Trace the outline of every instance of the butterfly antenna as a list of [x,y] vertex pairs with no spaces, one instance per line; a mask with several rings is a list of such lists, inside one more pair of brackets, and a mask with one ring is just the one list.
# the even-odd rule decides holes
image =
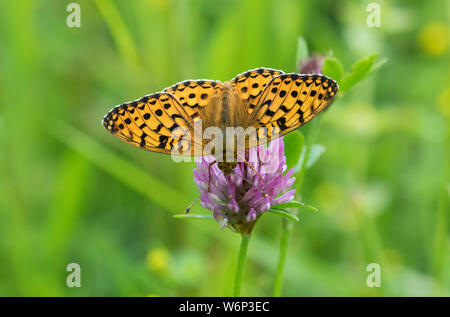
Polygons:
[[198,201],[201,196],[202,195],[198,195],[189,205],[185,210],[184,212],[185,214],[189,213],[190,210],[194,204]]
[[243,176],[242,178],[247,182],[256,188],[262,193],[264,198],[267,198],[268,196],[268,194],[262,189],[253,182],[247,178]]

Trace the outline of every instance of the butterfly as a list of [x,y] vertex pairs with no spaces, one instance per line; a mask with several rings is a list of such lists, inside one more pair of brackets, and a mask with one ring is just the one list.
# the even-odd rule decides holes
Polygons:
[[[176,84],[157,93],[148,95],[134,101],[124,103],[113,108],[103,118],[103,126],[115,136],[130,144],[150,151],[168,154],[188,155],[193,156],[204,155],[209,138],[204,136],[204,132],[213,127],[225,132],[230,128],[254,128],[250,134],[245,137],[245,142],[235,145],[229,150],[211,151],[213,155],[223,154],[226,160],[218,162],[218,167],[228,176],[236,166],[236,153],[240,150],[263,144],[288,133],[304,125],[322,111],[328,108],[334,99],[338,90],[338,85],[334,80],[323,75],[288,73],[278,70],[266,68],[259,68],[239,74],[231,80],[224,83],[211,80],[187,80]],[[227,148],[223,139],[223,148]]]

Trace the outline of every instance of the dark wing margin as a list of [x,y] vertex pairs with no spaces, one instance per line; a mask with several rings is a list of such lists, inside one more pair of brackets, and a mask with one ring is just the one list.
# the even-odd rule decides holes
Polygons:
[[134,101],[121,104],[111,109],[103,119],[103,124],[105,128],[115,136],[132,145],[151,151],[162,153],[171,154],[173,150],[177,150],[180,155],[193,155],[193,138],[190,137],[193,127],[193,120],[186,112],[177,99],[170,93],[163,92],[146,96]]
[[265,128],[266,132],[258,131],[258,145],[269,141],[277,136],[281,136],[302,126],[308,122],[318,114],[329,107],[337,94],[338,88],[338,84],[332,79],[323,75],[311,74],[305,75],[293,73],[277,75],[268,83],[251,118],[251,124],[258,128]]

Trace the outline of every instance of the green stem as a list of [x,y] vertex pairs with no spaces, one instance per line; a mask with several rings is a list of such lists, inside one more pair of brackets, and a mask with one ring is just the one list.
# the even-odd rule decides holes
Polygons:
[[242,282],[242,278],[243,268],[247,251],[248,244],[250,239],[250,234],[242,234],[241,237],[241,241],[238,260],[237,265],[235,277],[235,282],[234,287],[233,296],[238,297],[240,296]]
[[289,239],[290,233],[292,227],[292,223],[289,223],[287,219],[282,219],[283,223],[281,240],[280,243],[280,247],[279,260],[276,273],[274,291],[274,297],[280,297],[282,292],[283,276],[284,269],[285,265]]
[[[287,223],[285,218],[283,220],[282,231],[281,235],[280,248],[278,263],[275,279],[274,292],[274,297],[280,297],[282,292],[283,278],[283,274],[287,256],[288,243],[292,227],[292,223]],[[301,191],[307,163],[311,148],[317,137],[320,128],[321,122],[321,117],[312,122],[311,133],[309,141],[306,145],[305,152],[301,169],[296,177],[297,186],[297,190],[296,195],[298,197]]]

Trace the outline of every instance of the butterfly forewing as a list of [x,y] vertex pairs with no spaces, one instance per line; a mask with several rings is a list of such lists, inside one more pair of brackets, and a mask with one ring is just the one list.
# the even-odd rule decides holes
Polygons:
[[282,71],[273,69],[265,68],[259,68],[257,69],[251,70],[243,73],[237,76],[231,81],[231,85],[235,90],[241,100],[243,100],[243,106],[248,105],[247,113],[250,114],[253,112],[256,107],[265,87],[274,77],[283,73]]
[[329,106],[337,93],[338,87],[335,81],[323,75],[301,75],[293,73],[291,74],[283,74],[275,77],[266,87],[252,116],[251,122],[257,127],[263,127],[268,130],[265,134],[261,131],[259,137],[258,144],[264,143],[270,140],[273,129],[281,136],[305,124]]
[[138,100],[120,105],[112,109],[103,119],[103,124],[107,130],[126,142],[138,147],[152,151],[170,154],[174,148],[178,150],[181,155],[192,155],[193,144],[187,133],[192,131],[193,121],[175,97],[169,93],[159,93],[147,96]]

